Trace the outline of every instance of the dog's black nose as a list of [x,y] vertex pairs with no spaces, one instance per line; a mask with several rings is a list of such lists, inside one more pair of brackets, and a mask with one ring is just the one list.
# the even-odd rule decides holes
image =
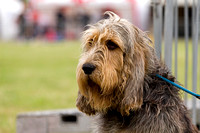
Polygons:
[[82,68],[85,74],[89,75],[94,71],[96,67],[92,64],[88,63],[84,64],[83,64]]

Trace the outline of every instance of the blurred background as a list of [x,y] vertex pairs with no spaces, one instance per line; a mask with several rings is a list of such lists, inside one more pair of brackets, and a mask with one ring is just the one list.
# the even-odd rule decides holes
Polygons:
[[1,23],[0,31],[0,35],[1,39],[16,39],[20,40],[41,39],[49,41],[59,41],[64,39],[69,40],[74,40],[79,39],[80,33],[85,29],[87,24],[96,22],[102,18],[104,12],[108,10],[112,11],[116,13],[120,16],[127,19],[144,30],[150,29],[151,25],[150,20],[150,1],[146,0],[142,1],[132,0],[120,0],[116,1],[108,0],[110,1],[104,0],[7,0],[0,2],[0,25]]
[[[18,113],[33,111],[51,110],[60,109],[75,108],[75,105],[78,89],[76,81],[76,68],[81,51],[80,46],[80,41],[81,33],[88,27],[85,25],[95,23],[102,18],[105,11],[113,11],[121,17],[127,19],[142,30],[147,32],[150,38],[156,43],[156,33],[155,29],[161,30],[160,34],[160,45],[161,51],[165,51],[164,43],[167,37],[163,30],[167,28],[163,24],[169,23],[166,20],[171,17],[166,15],[164,11],[167,0],[78,0],[0,0],[0,133],[12,133],[16,132],[16,117]],[[175,39],[171,38],[172,46],[170,49],[172,58],[170,66],[173,74],[175,74],[180,83],[190,89],[194,87],[192,83],[193,69],[192,62],[194,58],[192,48],[193,41],[192,36],[192,16],[193,4],[199,0],[188,0],[187,9],[187,34],[188,40],[185,40],[185,2],[186,0],[176,0],[176,5],[171,13],[172,18],[175,12],[176,16],[171,25],[173,37],[176,36]],[[199,23],[199,9],[197,7],[196,12],[197,23]],[[196,71],[197,74],[196,79],[199,81],[200,77],[200,72]],[[157,11],[159,4],[163,12]],[[186,68],[188,74],[185,82],[185,73]],[[161,59],[164,59],[164,53],[160,53]],[[200,56],[198,50],[196,57]],[[186,52],[188,60],[185,60]],[[197,39],[197,46],[200,44]],[[156,20],[155,16],[160,19]],[[197,25],[196,29],[200,29]],[[199,36],[199,32],[197,32],[198,38]],[[178,42],[178,50],[176,47]],[[198,81],[197,86],[200,86]],[[156,24],[155,21],[160,23]],[[186,41],[188,45],[185,45]],[[185,65],[187,62],[188,66]]]

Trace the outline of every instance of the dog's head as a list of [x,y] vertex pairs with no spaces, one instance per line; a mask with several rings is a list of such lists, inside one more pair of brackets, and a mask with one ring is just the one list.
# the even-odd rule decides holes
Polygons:
[[123,115],[128,115],[130,110],[134,110],[140,108],[143,102],[143,83],[145,75],[153,64],[153,59],[152,54],[153,48],[149,45],[150,41],[146,34],[134,26],[126,20],[121,18],[115,14],[111,12],[104,13],[110,17],[108,19],[104,19],[95,24],[90,26],[83,34],[82,42],[83,50],[77,69],[77,80],[79,88],[79,95],[77,101],[77,107],[82,111],[88,114],[93,114],[98,111],[103,112],[107,111],[109,109],[117,109]]

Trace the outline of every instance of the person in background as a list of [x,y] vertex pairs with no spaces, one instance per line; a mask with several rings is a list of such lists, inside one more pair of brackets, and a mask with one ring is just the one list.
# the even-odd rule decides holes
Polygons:
[[56,26],[57,40],[61,40],[65,39],[65,37],[66,23],[67,19],[65,15],[65,8],[60,8],[56,14]]
[[26,31],[26,25],[25,12],[24,11],[18,16],[17,21],[17,23],[19,28],[19,32],[18,37],[20,39],[24,39]]

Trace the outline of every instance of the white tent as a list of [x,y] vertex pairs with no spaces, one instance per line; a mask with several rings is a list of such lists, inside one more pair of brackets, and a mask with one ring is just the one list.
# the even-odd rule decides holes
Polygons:
[[18,31],[16,22],[18,15],[22,12],[23,8],[23,4],[17,0],[0,0],[0,38],[5,39],[11,39],[15,37],[16,37],[16,35]]

